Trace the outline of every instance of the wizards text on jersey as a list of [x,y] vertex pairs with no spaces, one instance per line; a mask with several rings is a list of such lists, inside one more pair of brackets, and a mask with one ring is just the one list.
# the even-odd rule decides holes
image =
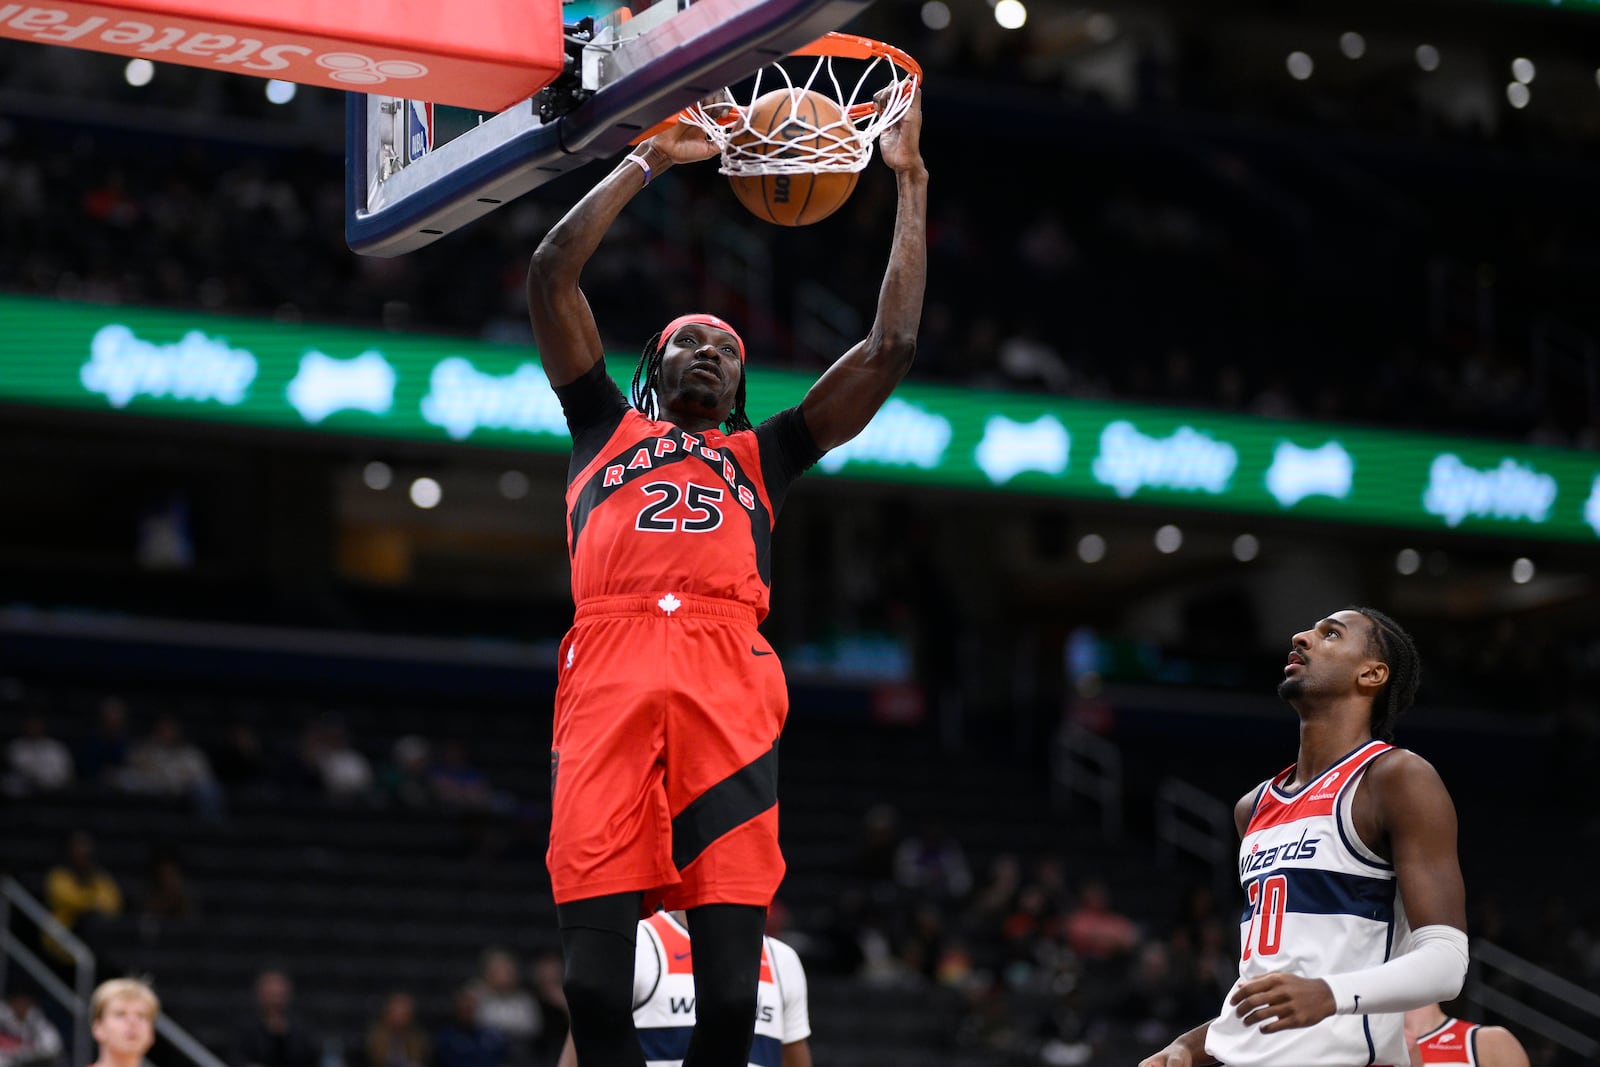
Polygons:
[[1254,849],[1240,860],[1240,876],[1267,870],[1279,861],[1288,862],[1298,859],[1310,859],[1315,855],[1320,838],[1308,836],[1310,830],[1305,830],[1297,840],[1278,845],[1265,849]]

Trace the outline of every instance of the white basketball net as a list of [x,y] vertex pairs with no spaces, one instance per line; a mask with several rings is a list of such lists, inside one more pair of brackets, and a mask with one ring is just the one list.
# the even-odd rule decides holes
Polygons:
[[[829,34],[816,45],[838,38],[850,54],[819,54],[804,49],[789,60],[815,55],[816,61],[804,81],[797,81],[780,61],[756,71],[748,100],[726,105],[698,103],[680,113],[679,120],[702,128],[721,153],[720,174],[743,176],[861,171],[869,164],[878,135],[901,118],[910,107],[920,80],[920,69],[904,54],[872,41],[843,34]],[[754,102],[779,88],[790,90],[789,111],[766,132],[750,126]],[[827,95],[839,107],[840,116],[834,121],[819,125],[804,102],[804,89]],[[851,78],[851,67],[860,67]]]

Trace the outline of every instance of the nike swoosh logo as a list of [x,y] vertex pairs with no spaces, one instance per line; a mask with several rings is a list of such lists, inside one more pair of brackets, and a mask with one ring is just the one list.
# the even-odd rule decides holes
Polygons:
[[752,645],[750,650],[753,655],[758,656],[766,656],[774,654],[771,650],[761,650]]
[[689,958],[691,954],[689,951],[684,953],[674,953],[674,959],[679,960],[683,960]]

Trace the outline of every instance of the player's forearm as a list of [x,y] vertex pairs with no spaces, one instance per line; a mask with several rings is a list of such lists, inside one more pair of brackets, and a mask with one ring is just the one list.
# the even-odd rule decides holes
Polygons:
[[1442,924],[1418,927],[1411,933],[1412,943],[1408,951],[1378,966],[1361,971],[1328,976],[1325,981],[1333,998],[1336,1014],[1396,1013],[1438,1002],[1448,1002],[1460,994],[1470,963],[1468,939],[1464,931]]
[[[647,183],[645,169],[625,158],[619,162],[610,174],[599,182],[552,227],[535,251],[529,277],[530,288],[562,281],[573,283],[623,209]],[[631,153],[644,159],[650,169],[650,181],[674,165],[666,155],[647,143]]]
[[913,360],[924,300],[927,263],[927,228],[926,223],[928,172],[919,159],[917,164],[897,171],[896,178],[898,204],[890,257],[880,292],[877,313],[872,331],[870,347],[875,358],[887,360],[903,376]]

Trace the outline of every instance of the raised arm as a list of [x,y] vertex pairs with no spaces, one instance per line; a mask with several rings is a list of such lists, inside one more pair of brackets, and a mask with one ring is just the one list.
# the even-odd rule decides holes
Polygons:
[[825,451],[850,440],[864,429],[905,375],[912,363],[922,310],[926,275],[926,201],[928,174],[920,153],[921,92],[904,116],[880,136],[879,153],[896,174],[897,213],[889,262],[880,292],[876,316],[868,336],[839,358],[810,389],[800,405],[807,425],[817,445]]
[[676,124],[632,151],[646,166],[624,159],[549,230],[533,255],[527,279],[528,304],[533,333],[542,365],[552,385],[563,386],[579,378],[602,357],[602,345],[594,317],[579,284],[580,273],[623,208],[645,185],[676,163],[708,159],[717,151],[698,127]]

